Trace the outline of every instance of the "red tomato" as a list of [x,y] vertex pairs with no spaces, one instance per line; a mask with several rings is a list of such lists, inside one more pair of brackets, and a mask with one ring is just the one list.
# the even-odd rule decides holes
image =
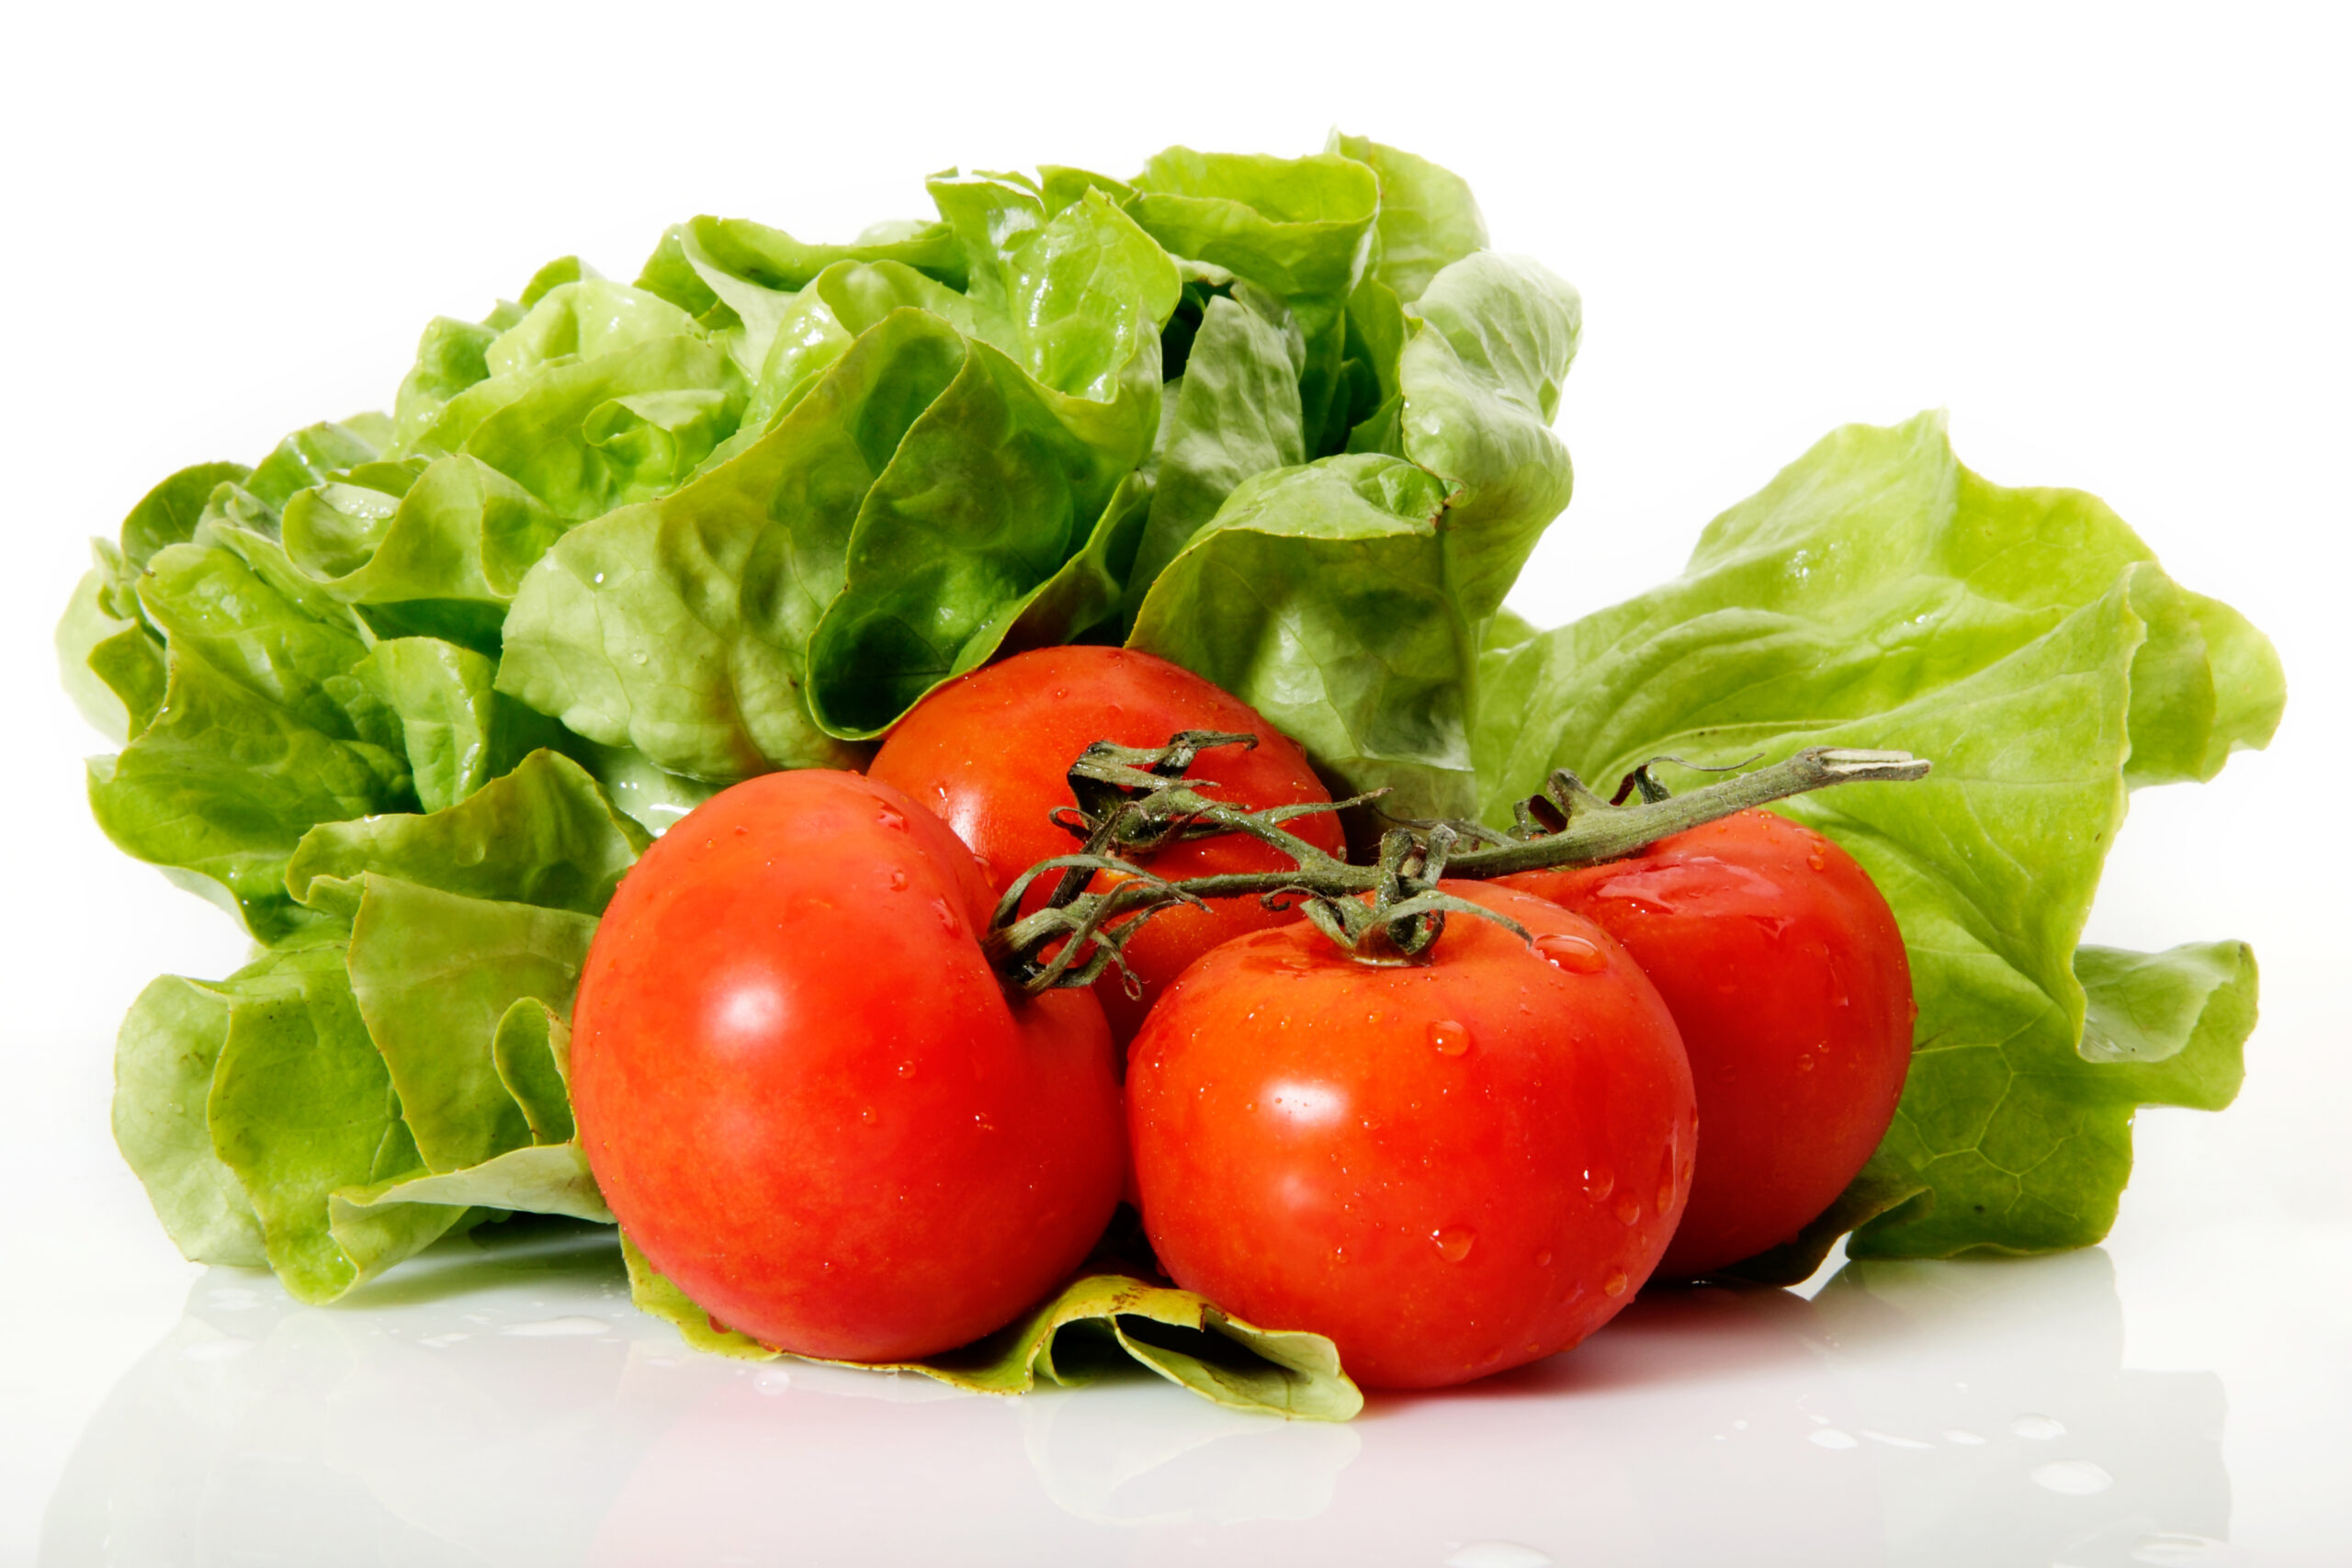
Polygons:
[[626,877],[594,935],[574,1009],[571,1085],[582,1145],[607,1203],[647,1258],[718,1322],[782,1348],[824,1358],[878,1361],[924,1356],[967,1343],[1010,1320],[1081,1261],[1116,1205],[1125,1165],[1121,1102],[1106,1027],[1091,996],[1064,990],[1030,1001],[1008,999],[975,940],[993,901],[967,851],[940,822],[898,791],[850,773],[810,770],[765,775],[729,789],[674,825]]
[[[1247,705],[1183,668],[1148,654],[1102,646],[1068,646],[1035,650],[973,672],[932,693],[890,731],[867,772],[931,807],[985,860],[999,894],[1039,860],[1077,851],[1080,842],[1050,820],[1054,808],[1076,805],[1065,776],[1077,755],[1095,740],[1156,747],[1182,729],[1256,734],[1256,749],[1220,748],[1203,752],[1190,773],[1218,784],[1217,797],[1250,810],[1330,799],[1301,751]],[[1140,998],[1128,997],[1114,969],[1095,987],[1117,1042],[1131,1039],[1155,998],[1192,961],[1227,940],[1297,919],[1238,898],[1204,908],[1176,908],[1156,915],[1124,950],[1126,962],[1143,987]],[[1171,846],[1150,859],[1151,871],[1170,879],[1282,869],[1291,863],[1268,847],[1238,835]],[[1333,815],[1319,814],[1293,820],[1289,830],[1335,856],[1345,852],[1341,829]],[[1052,885],[1043,878],[1035,897],[1041,906]]]
[[1478,917],[1454,915],[1425,964],[1389,968],[1359,964],[1305,924],[1250,935],[1216,949],[1176,981],[1130,1049],[1129,1124],[1148,1234],[1171,1278],[1243,1318],[1329,1336],[1351,1376],[1371,1387],[1437,1387],[1496,1372],[1573,1346],[1630,1302],[1662,1254],[1682,1210],[1696,1136],[1691,1079],[1669,1014],[1632,960],[1598,926],[1537,898],[1466,883],[1447,889],[1505,912],[1537,935],[1534,946]]
[[1752,810],[1679,834],[1607,865],[1523,874],[1499,880],[1587,915],[1618,938],[1657,987],[1682,1031],[1706,1133],[1687,1213],[1660,1269],[1669,1276],[1698,1277],[1790,1239],[1834,1200],[1874,1152],[1892,1120],[1907,1071],[1916,1009],[1903,939],[1883,898],[1860,866],[1833,842],[1795,821]]

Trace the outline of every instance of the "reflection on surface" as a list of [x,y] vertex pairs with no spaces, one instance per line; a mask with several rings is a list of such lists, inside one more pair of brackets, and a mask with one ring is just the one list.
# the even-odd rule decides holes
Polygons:
[[1351,1427],[1297,1424],[1222,1411],[1146,1376],[1009,1402],[960,1394],[924,1381],[786,1362],[761,1367],[694,1355],[630,1307],[609,1234],[548,1226],[493,1250],[458,1247],[331,1310],[295,1306],[266,1276],[215,1269],[195,1284],[184,1321],[126,1377],[84,1434],[46,1517],[43,1564],[385,1563],[388,1568],[820,1562],[1443,1563],[2188,1564],[2208,1560],[2228,1526],[2221,1386],[2211,1375],[2122,1371],[2121,1313],[2103,1253],[2021,1261],[1850,1265],[1810,1301],[1784,1292],[1657,1292],[1577,1352],[1451,1394],[1381,1398]]

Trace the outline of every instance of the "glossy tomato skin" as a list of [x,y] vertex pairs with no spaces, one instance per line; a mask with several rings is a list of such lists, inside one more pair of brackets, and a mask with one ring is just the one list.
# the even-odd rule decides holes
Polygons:
[[1758,809],[1688,830],[1607,865],[1517,874],[1500,883],[1550,898],[1595,920],[1621,941],[1656,984],[1680,1027],[1692,1067],[1705,1134],[1688,1212],[1660,1269],[1667,1276],[1700,1277],[1790,1239],[1835,1199],[1877,1148],[1893,1117],[1907,1070],[1916,1013],[1906,954],[1891,910],[1865,872],[1830,840],[1793,821]]
[[1128,1115],[1147,1230],[1163,1265],[1178,1282],[1254,1324],[1326,1334],[1358,1382],[1388,1389],[1446,1386],[1516,1366],[1575,1345],[1631,1301],[1661,1256],[1683,1208],[1696,1134],[1691,1080],[1670,1015],[1632,960],[1596,925],[1544,901],[1502,890],[1449,883],[1448,889],[1503,911],[1536,935],[1549,959],[1498,924],[1456,914],[1426,964],[1387,969],[1357,964],[1305,924],[1250,935],[1216,949],[1179,978],[1129,1050]]
[[819,1357],[876,1361],[925,1356],[970,1341],[1012,1319],[1080,1262],[1115,1206],[1125,1168],[1121,1100],[1107,1030],[1091,995],[1068,990],[1020,1004],[1007,999],[975,941],[993,900],[968,852],[939,821],[898,791],[850,773],[812,770],[767,775],[728,789],[677,823],[628,874],[597,930],[575,1003],[571,1082],[582,1141],[601,1190],[634,1244],[715,1320],[779,1348]]
[[[1219,784],[1219,797],[1251,809],[1330,799],[1300,750],[1245,704],[1189,671],[1151,655],[1117,648],[1071,646],[1034,650],[976,671],[933,692],[889,732],[869,769],[869,776],[894,784],[937,813],[982,857],[999,893],[1039,860],[1077,851],[1079,840],[1049,819],[1054,808],[1076,805],[1065,775],[1078,754],[1095,740],[1155,747],[1185,728],[1255,734],[1256,749],[1220,748],[1202,752],[1191,773]],[[1124,950],[1143,993],[1130,998],[1114,972],[1095,987],[1117,1041],[1130,1040],[1157,996],[1188,964],[1222,942],[1297,918],[1265,910],[1253,900],[1224,900],[1208,908],[1174,908],[1155,917]],[[1227,836],[1170,847],[1150,859],[1153,873],[1172,878],[1280,869],[1290,863],[1271,849],[1244,837]],[[1321,814],[1293,820],[1289,829],[1329,853],[1344,852],[1337,818]],[[1041,904],[1051,884],[1034,894]]]

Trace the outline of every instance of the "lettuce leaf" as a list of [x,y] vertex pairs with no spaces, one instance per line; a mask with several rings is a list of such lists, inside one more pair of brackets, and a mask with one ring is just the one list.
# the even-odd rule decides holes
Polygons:
[[[829,1362],[869,1371],[912,1371],[971,1392],[1005,1395],[1028,1393],[1041,1377],[1059,1386],[1080,1386],[1100,1374],[1106,1352],[1118,1353],[1216,1404],[1305,1419],[1348,1420],[1362,1410],[1363,1395],[1341,1370],[1331,1342],[1309,1332],[1264,1330],[1225,1314],[1197,1295],[1121,1273],[1083,1273],[1030,1314],[973,1345],[927,1360],[889,1364]],[[633,1300],[640,1309],[672,1323],[692,1347],[750,1360],[774,1359],[784,1354],[716,1323],[653,1267],[623,1235]]]
[[1438,272],[1415,311],[1398,372],[1403,389],[1396,426],[1402,457],[1366,452],[1259,474],[1239,484],[1151,583],[1136,614],[1130,644],[1182,663],[1243,698],[1304,746],[1317,766],[1346,792],[1389,787],[1386,808],[1408,817],[1466,815],[1476,799],[1469,732],[1485,626],[1540,534],[1568,500],[1567,454],[1547,427],[1577,340],[1581,311],[1575,293],[1536,265],[1479,252]]
[[[2170,582],[2143,542],[2106,506],[2079,491],[2002,489],[1961,468],[1935,415],[1893,428],[1849,427],[1828,437],[1758,494],[1709,525],[1683,576],[1654,592],[1483,659],[1475,751],[1488,820],[1564,766],[1603,787],[1654,756],[1730,762],[1821,744],[1899,747],[1934,759],[1936,773],[1918,785],[1858,785],[1776,807],[1838,840],[1868,870],[1892,904],[1910,952],[1920,1011],[1912,1072],[1849,1250],[1855,1256],[1941,1256],[1970,1250],[2033,1251],[2087,1244],[2106,1234],[2129,1170],[2128,1120],[2136,1103],[2225,1103],[2251,1010],[2251,960],[2194,1052],[2180,1043],[2164,1068],[2123,1060],[2086,1036],[2086,978],[2112,990],[2122,960],[2075,952],[2101,865],[2135,783],[2211,775],[2234,749],[2267,742],[2284,700],[2275,653],[2241,617]],[[2185,957],[2142,976],[2152,998]]]
[[331,1300],[435,1240],[468,1217],[462,1206],[420,1205],[362,1216],[344,1226],[334,1224],[327,1201],[337,1189],[391,1181],[424,1169],[383,1060],[371,1042],[353,996],[340,943],[320,942],[283,948],[259,960],[218,988],[230,1002],[204,1111],[215,1153],[248,1198],[259,1220],[268,1263],[291,1292],[310,1303]]
[[817,727],[804,699],[808,640],[845,581],[851,532],[865,497],[909,430],[964,368],[967,343],[939,318],[913,309],[895,310],[860,337],[766,435],[662,501],[621,509],[567,534],[526,576],[508,619],[497,687],[595,742],[634,748],[665,771],[727,784],[784,766],[847,765],[857,754]]

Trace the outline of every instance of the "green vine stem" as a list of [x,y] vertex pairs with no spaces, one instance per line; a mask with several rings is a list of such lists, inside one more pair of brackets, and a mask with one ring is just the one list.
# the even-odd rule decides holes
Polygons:
[[[1255,745],[1254,736],[1184,731],[1160,748],[1128,748],[1100,741],[1080,755],[1069,775],[1079,807],[1056,814],[1059,824],[1084,839],[1083,849],[1032,867],[1002,896],[982,943],[1007,983],[1030,992],[1091,984],[1112,966],[1125,972],[1119,950],[1143,920],[1163,908],[1253,897],[1272,909],[1297,906],[1318,929],[1367,964],[1415,963],[1442,932],[1448,913],[1470,913],[1525,932],[1503,916],[1439,890],[1441,877],[1485,879],[1550,867],[1597,863],[1624,857],[1658,840],[1769,802],[1851,782],[1909,782],[1927,776],[1931,763],[1903,751],[1813,747],[1776,763],[1675,795],[1644,764],[1629,774],[1615,801],[1602,798],[1566,769],[1553,773],[1543,793],[1519,804],[1510,831],[1448,821],[1396,823],[1384,836],[1377,863],[1358,865],[1324,852],[1283,826],[1299,816],[1371,804],[1378,793],[1331,803],[1248,811],[1214,797],[1215,784],[1188,776],[1199,751],[1221,745]],[[1170,881],[1154,875],[1141,858],[1173,841],[1227,833],[1245,833],[1293,862],[1288,868]],[[1048,874],[1057,879],[1044,908],[1022,914],[1030,888]]]

